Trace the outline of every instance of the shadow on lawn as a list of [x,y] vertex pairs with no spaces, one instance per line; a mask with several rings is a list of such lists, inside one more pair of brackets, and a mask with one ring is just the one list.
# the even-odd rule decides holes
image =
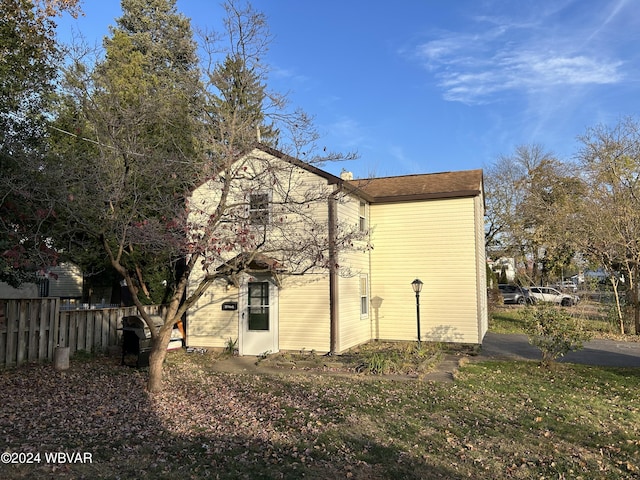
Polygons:
[[[184,373],[173,367],[165,382],[166,390],[151,397],[145,393],[146,372],[119,366],[115,359],[99,358],[90,361],[72,362],[67,372],[56,372],[51,365],[32,365],[0,371],[0,428],[5,452],[30,455],[33,463],[0,464],[0,479],[50,478],[59,475],[69,478],[169,479],[182,478],[291,478],[329,479],[334,478],[373,479],[380,478],[458,478],[454,471],[432,466],[374,438],[356,435],[341,424],[340,406],[324,400],[322,395],[277,379],[264,380],[254,376],[212,374],[198,369],[198,365],[183,365],[196,371]],[[90,462],[70,461],[47,462],[45,455],[56,452],[89,454]]]
[[[520,375],[524,382],[517,396],[519,408],[506,403],[504,398],[466,397],[469,392],[426,382],[360,381],[356,378],[312,377],[214,373],[203,356],[166,365],[164,391],[150,396],[145,391],[146,371],[118,366],[118,359],[98,358],[83,362],[73,361],[69,370],[60,374],[50,365],[33,365],[0,371],[0,434],[7,453],[90,452],[92,463],[71,462],[19,464],[0,464],[0,478],[9,480],[39,478],[146,479],[205,478],[236,479],[306,478],[401,479],[508,478],[507,470],[516,464],[521,479],[551,475],[559,471],[585,472],[599,467],[616,468],[615,459],[633,459],[634,435],[617,428],[600,428],[598,411],[585,410],[584,424],[574,420],[561,403],[549,402],[549,393],[526,384],[541,375]],[[570,383],[575,392],[596,387],[582,385],[587,375],[575,375],[568,366],[562,383]],[[609,369],[612,379],[620,375],[639,375],[636,370]],[[497,377],[511,390],[517,377]],[[624,387],[635,395],[635,381]],[[631,432],[625,420],[617,423]],[[527,444],[525,459],[520,444]],[[525,392],[532,402],[523,401]]]

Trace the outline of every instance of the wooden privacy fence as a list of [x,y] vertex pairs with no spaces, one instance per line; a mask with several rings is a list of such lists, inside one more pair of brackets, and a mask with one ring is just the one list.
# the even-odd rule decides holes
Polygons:
[[[18,365],[28,361],[52,360],[56,346],[69,347],[70,355],[79,350],[92,351],[106,351],[109,347],[119,345],[121,336],[121,318],[125,316],[138,314],[136,307],[128,307],[76,310],[60,310],[60,299],[48,298],[14,299],[0,299],[0,366]],[[152,314],[160,314],[160,305],[146,306],[147,311]]]

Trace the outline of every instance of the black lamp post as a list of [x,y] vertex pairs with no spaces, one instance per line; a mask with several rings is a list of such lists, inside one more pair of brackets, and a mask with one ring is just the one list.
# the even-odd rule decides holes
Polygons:
[[418,347],[422,346],[421,345],[420,320],[420,306],[419,299],[420,293],[422,289],[423,283],[422,281],[416,278],[411,284],[416,296],[416,307],[417,323],[417,327]]

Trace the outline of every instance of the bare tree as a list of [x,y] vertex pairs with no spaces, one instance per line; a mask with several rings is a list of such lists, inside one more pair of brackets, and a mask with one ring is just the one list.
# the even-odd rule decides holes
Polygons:
[[520,211],[525,197],[525,190],[520,186],[527,173],[514,156],[500,156],[493,164],[484,169],[484,184],[486,195],[485,242],[489,251],[496,255],[509,255],[518,249],[516,237],[513,233],[516,227],[522,220]]
[[[611,273],[610,277],[617,295],[618,278],[614,272],[621,272],[624,276],[625,284],[634,308],[634,318],[635,334],[640,333],[640,302],[638,296],[638,288],[640,277],[640,198],[640,127],[637,121],[631,118],[625,118],[613,127],[601,125],[589,129],[580,138],[582,145],[578,155],[583,172],[587,195],[583,197],[578,233],[575,238],[580,239],[582,248],[587,256],[595,262],[603,266]],[[618,314],[621,331],[624,334],[624,324],[618,300]]]
[[531,282],[543,281],[555,270],[570,263],[575,250],[567,227],[572,217],[576,198],[580,198],[581,184],[571,173],[570,165],[561,161],[538,145],[520,145],[511,156],[501,156],[496,163],[488,168],[485,175],[486,200],[487,204],[486,239],[490,253],[515,257],[518,263],[527,266],[526,273]]
[[[197,79],[187,61],[184,66],[173,70],[174,62],[145,57],[150,48],[140,48],[136,37],[117,30],[107,44],[107,58],[94,69],[78,61],[69,72],[67,86],[70,90],[60,114],[61,130],[77,133],[67,145],[62,140],[63,133],[54,138],[57,157],[47,165],[47,173],[65,195],[57,195],[59,215],[66,228],[56,238],[75,251],[98,245],[128,285],[137,308],[153,334],[148,391],[159,391],[162,386],[162,366],[173,327],[219,276],[235,277],[258,261],[267,268],[295,273],[332,268],[336,249],[350,248],[361,234],[355,226],[342,225],[331,233],[314,213],[322,205],[343,200],[345,189],[324,182],[308,182],[305,172],[313,171],[317,162],[345,157],[337,153],[322,157],[314,155],[313,140],[317,137],[308,116],[299,112],[287,113],[284,101],[273,102],[265,109],[266,98],[283,98],[264,94],[266,88],[251,89],[260,93],[248,103],[236,102],[233,109],[218,82],[251,65],[253,78],[262,78],[260,58],[264,58],[266,23],[262,14],[228,3],[228,36],[231,47],[226,51],[208,41],[220,36],[205,37],[201,50],[212,54],[200,62],[204,74]],[[162,326],[158,329],[144,309],[144,298],[139,293],[145,282],[136,270],[157,262],[165,258],[170,289]],[[188,28],[171,0],[154,0],[152,7],[139,0],[128,0],[125,5],[150,18],[144,25],[158,23],[159,29],[171,22],[182,25],[183,34],[172,38],[183,46],[189,46]],[[265,147],[255,148],[256,128],[263,121],[273,121],[284,152],[305,152],[305,162]],[[221,77],[213,53],[221,53],[219,62],[232,57],[240,69],[229,69]],[[124,18],[139,21],[142,17],[125,13]],[[158,70],[158,64],[169,66],[168,72]],[[156,53],[160,56],[173,52],[169,49]],[[263,113],[254,107],[263,102]],[[168,15],[160,21],[153,16]]]

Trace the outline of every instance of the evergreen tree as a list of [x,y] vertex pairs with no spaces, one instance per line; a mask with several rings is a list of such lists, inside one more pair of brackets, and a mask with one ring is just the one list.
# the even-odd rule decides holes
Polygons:
[[[122,0],[123,15],[117,19],[117,26],[111,28],[111,36],[104,39],[106,58],[95,71],[95,80],[99,94],[95,100],[103,118],[106,112],[110,113],[107,117],[111,123],[101,125],[112,142],[128,141],[128,150],[147,156],[152,152],[157,157],[156,161],[179,161],[183,158],[191,158],[195,153],[195,120],[201,101],[200,92],[198,58],[189,19],[177,11],[174,0]],[[137,139],[135,144],[131,144],[132,135],[124,130],[135,129]]]
[[265,123],[264,104],[267,97],[265,90],[265,85],[261,83],[259,75],[249,67],[241,56],[237,54],[227,56],[222,64],[217,65],[213,72],[211,80],[219,93],[213,99],[212,124],[221,141],[245,145],[256,139],[263,143],[276,147],[278,142],[278,132],[274,125]]
[[[66,251],[86,267],[91,264],[102,265],[105,254],[115,269],[138,291],[141,301],[151,301],[149,279],[151,272],[159,284],[163,279],[158,276],[157,258],[166,258],[165,267],[175,267],[175,237],[174,218],[179,207],[183,208],[185,195],[200,178],[201,164],[198,160],[198,115],[202,90],[196,48],[189,20],[176,10],[175,0],[122,0],[123,13],[104,40],[105,56],[94,68],[77,61],[68,69],[65,82],[66,94],[59,101],[57,123],[58,132],[52,137],[52,148],[61,161],[49,162],[47,174],[57,184],[66,185],[64,194],[59,196],[59,215],[65,228],[56,238],[63,241]],[[173,285],[174,273],[169,269],[164,272],[169,289]]]
[[[198,59],[189,20],[176,10],[175,0],[122,0],[123,13],[104,42],[105,58],[93,64],[76,61],[67,69],[64,85],[65,93],[59,101],[58,132],[52,139],[52,148],[58,159],[47,163],[46,170],[50,183],[58,185],[58,214],[63,228],[56,237],[57,245],[63,245],[74,257],[98,264],[104,257],[126,282],[135,303],[153,333],[154,346],[150,361],[151,369],[149,388],[157,391],[161,381],[162,363],[171,329],[180,318],[180,307],[187,281],[177,267],[188,252],[185,246],[185,200],[193,186],[201,183],[207,169],[202,162],[208,159],[200,154],[203,94]],[[169,299],[164,327],[157,329],[142,307],[153,297],[163,279],[167,281]],[[157,285],[149,285],[151,278]]]

